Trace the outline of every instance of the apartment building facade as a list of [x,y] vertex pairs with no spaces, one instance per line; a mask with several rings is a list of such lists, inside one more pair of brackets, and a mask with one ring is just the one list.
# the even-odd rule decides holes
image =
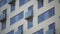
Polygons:
[[60,0],[0,0],[0,34],[60,34]]

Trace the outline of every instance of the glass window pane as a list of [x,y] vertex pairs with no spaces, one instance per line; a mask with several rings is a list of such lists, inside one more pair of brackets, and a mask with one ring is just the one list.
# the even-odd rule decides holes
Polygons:
[[28,2],[29,1],[31,0],[20,0],[19,5],[20,6],[21,6]]
[[2,24],[2,29],[3,31],[6,27],[6,21],[3,21]]
[[55,29],[55,23],[53,23],[49,25],[49,29]]
[[18,27],[18,31],[20,31],[20,34],[23,34],[23,25],[22,25]]
[[15,16],[11,18],[10,23],[11,21],[10,25],[11,25],[22,19],[24,15],[23,16],[23,12],[20,13]]
[[38,0],[38,8],[44,7],[43,6],[43,0]]
[[50,9],[38,16],[38,23],[39,23],[55,15],[55,8],[54,7]]
[[43,29],[40,30],[32,34],[43,34],[43,32],[44,34]]
[[28,29],[32,27],[33,26],[33,22],[32,21],[28,21]]
[[45,14],[44,12],[44,20],[45,20],[49,18],[49,11],[48,10]]
[[6,4],[7,2],[7,0],[2,0],[0,3],[0,7]]
[[42,15],[38,16],[38,23],[42,22],[43,20],[44,22],[44,14],[40,14]]

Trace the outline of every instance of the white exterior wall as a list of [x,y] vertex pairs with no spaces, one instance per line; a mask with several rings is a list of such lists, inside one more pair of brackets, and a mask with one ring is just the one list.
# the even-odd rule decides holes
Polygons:
[[[5,9],[7,9],[7,23],[6,21],[7,25],[6,23],[6,29],[2,31],[1,30],[1,22],[0,25],[0,34],[5,34],[11,31],[11,30],[15,30],[13,31],[16,32],[18,31],[18,27],[23,24],[24,25],[23,28],[24,31],[22,32],[25,34],[31,34],[41,29],[42,28],[44,28],[44,34],[46,34],[46,32],[48,29],[48,25],[53,23],[54,21],[56,24],[56,34],[59,34],[60,30],[60,18],[59,20],[60,12],[60,2],[59,4],[58,0],[54,0],[50,3],[48,3],[48,0],[44,0],[44,3],[42,4],[44,4],[42,8],[38,9],[37,2],[37,0],[32,0],[20,7],[19,6],[19,0],[16,0],[16,7],[15,11],[11,12],[10,7],[11,6],[7,4],[0,8],[0,13]],[[10,26],[10,18],[11,18],[16,15],[22,11],[24,11],[24,13],[28,10],[28,6],[29,8],[32,4],[34,8],[33,7],[34,12],[33,19],[33,27],[31,29],[27,29],[27,20],[24,19],[24,18],[16,23],[14,23],[14,24]],[[52,8],[53,7],[55,7],[55,15],[52,17],[44,21],[42,22],[44,23],[39,23],[38,25],[38,16],[48,10]]]

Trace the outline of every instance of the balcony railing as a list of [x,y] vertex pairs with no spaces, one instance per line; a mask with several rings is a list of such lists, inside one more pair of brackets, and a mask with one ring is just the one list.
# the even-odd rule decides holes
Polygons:
[[11,4],[11,3],[15,1],[16,0],[7,0],[7,3]]
[[7,15],[3,14],[1,15],[0,16],[0,21],[1,21],[7,17],[5,16]]
[[47,31],[46,34],[55,34],[55,31],[52,29],[51,29]]
[[20,34],[24,33],[20,30],[15,33],[16,34]]
[[25,19],[27,19],[33,16],[33,11],[31,10],[25,13]]

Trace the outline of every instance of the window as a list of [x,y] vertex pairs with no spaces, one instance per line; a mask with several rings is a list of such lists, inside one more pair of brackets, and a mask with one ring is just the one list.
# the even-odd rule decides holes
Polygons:
[[38,16],[38,23],[44,21],[44,15],[42,14]]
[[53,23],[49,25],[49,30],[53,29],[54,30],[54,34],[55,34],[55,23]]
[[0,3],[0,7],[6,4],[7,2],[7,0],[1,0]]
[[43,29],[40,30],[32,34],[44,34]]
[[11,11],[12,13],[15,9],[15,0],[13,1],[10,3],[9,3],[11,6]]
[[43,0],[37,0],[38,2],[38,8],[44,7],[43,6]]
[[49,29],[54,29],[55,31],[55,23],[53,23],[49,25]]
[[5,14],[5,20],[7,17],[6,18],[7,14],[7,10],[6,8],[3,12],[4,16]]
[[29,7],[28,10],[29,11],[33,13],[33,5]]
[[28,14],[29,16],[27,20],[28,20],[28,28],[29,30],[32,26],[33,28],[33,5],[29,7],[28,10]]
[[55,8],[54,7],[50,9],[42,14],[38,16],[38,23],[40,23],[45,20],[55,15],[55,10],[54,12]]
[[6,27],[6,21],[4,21],[6,20],[2,21],[2,29],[3,31]]
[[25,13],[25,18],[28,22],[28,28],[29,30],[32,26],[33,28],[33,5],[28,8],[28,12]]
[[19,4],[21,5],[18,6],[21,6],[28,2],[29,1],[31,0],[20,0]]
[[14,30],[11,31],[6,34],[14,34]]
[[18,27],[18,32],[19,30],[21,34],[23,34],[23,25],[22,25]]
[[23,10],[22,12],[11,18],[10,22],[10,26],[11,25],[22,19],[24,15],[22,14],[24,14]]
[[1,17],[0,18],[0,22],[2,22],[2,26],[1,30],[4,30],[6,27],[6,10],[7,12],[6,8],[3,12]]
[[28,28],[29,30],[32,26],[33,28],[33,18],[30,18],[28,21]]
[[25,19],[27,20],[31,17],[33,17],[33,5],[28,8],[28,12],[25,13]]
[[48,0],[48,3],[52,2],[54,0]]

